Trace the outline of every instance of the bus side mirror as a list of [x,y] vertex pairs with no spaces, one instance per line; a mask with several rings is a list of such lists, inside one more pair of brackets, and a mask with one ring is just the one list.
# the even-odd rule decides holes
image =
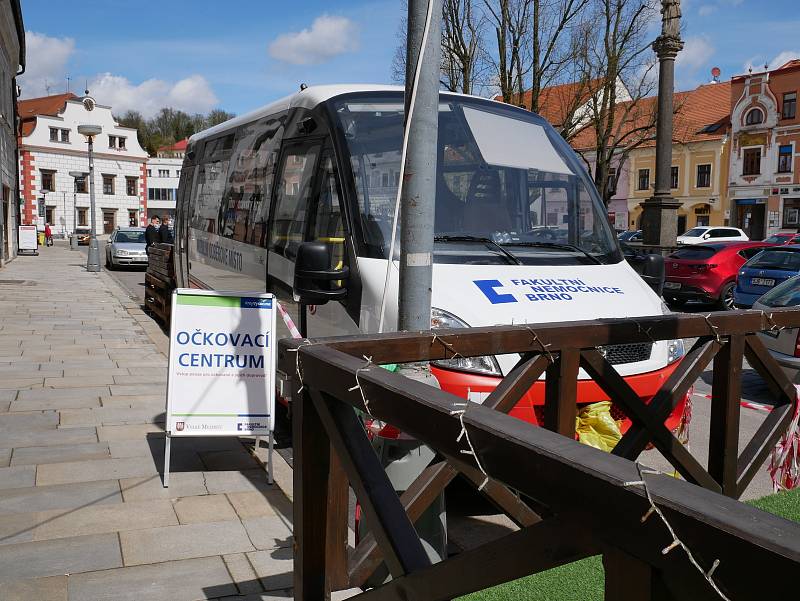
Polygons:
[[648,254],[643,257],[643,263],[641,275],[642,279],[654,290],[659,297],[662,295],[665,281],[665,265],[663,256],[659,254]]
[[323,242],[305,242],[298,246],[295,267],[293,289],[295,300],[302,304],[312,304],[319,305],[324,304],[331,300],[340,300],[346,297],[347,291],[345,283],[349,275],[349,268],[345,265],[340,269],[330,269],[331,259],[331,251],[329,245]]

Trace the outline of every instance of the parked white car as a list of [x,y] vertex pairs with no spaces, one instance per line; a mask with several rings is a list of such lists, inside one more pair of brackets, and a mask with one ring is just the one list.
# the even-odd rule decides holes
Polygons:
[[729,227],[700,226],[691,229],[677,237],[677,245],[692,244],[697,244],[709,241],[715,242],[730,241],[748,241],[749,238],[741,229]]

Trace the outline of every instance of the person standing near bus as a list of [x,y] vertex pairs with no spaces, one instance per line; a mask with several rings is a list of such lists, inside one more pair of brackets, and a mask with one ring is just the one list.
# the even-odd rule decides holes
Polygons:
[[149,256],[150,247],[159,242],[160,242],[159,228],[160,224],[160,220],[158,215],[153,215],[150,219],[150,223],[147,227],[145,233],[146,251]]
[[161,225],[159,229],[159,242],[167,244],[174,244],[174,238],[172,230],[170,224],[171,219],[169,215],[164,215]]

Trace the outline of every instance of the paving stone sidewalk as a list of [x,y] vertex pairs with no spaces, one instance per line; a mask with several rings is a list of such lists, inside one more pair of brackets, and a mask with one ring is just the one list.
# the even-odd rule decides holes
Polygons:
[[0,598],[4,601],[131,600],[276,599],[291,597],[291,502],[277,485],[268,486],[264,472],[243,442],[234,438],[179,439],[172,444],[172,480],[169,490],[162,486],[167,338],[107,273],[94,274],[84,271],[85,256],[58,243],[35,257],[19,257],[0,271]]

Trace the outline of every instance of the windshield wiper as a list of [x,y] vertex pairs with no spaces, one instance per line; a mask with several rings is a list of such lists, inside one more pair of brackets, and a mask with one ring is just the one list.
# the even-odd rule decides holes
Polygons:
[[604,264],[598,258],[582,248],[575,245],[563,243],[541,242],[532,242],[521,241],[515,242],[504,243],[505,245],[510,246],[541,248],[548,248],[564,250],[568,250],[582,254],[590,259],[595,263],[599,265]]
[[522,261],[505,248],[490,238],[466,235],[438,235],[434,237],[434,242],[471,242],[482,243],[491,249],[499,251],[502,254],[509,260],[511,264],[522,265]]

